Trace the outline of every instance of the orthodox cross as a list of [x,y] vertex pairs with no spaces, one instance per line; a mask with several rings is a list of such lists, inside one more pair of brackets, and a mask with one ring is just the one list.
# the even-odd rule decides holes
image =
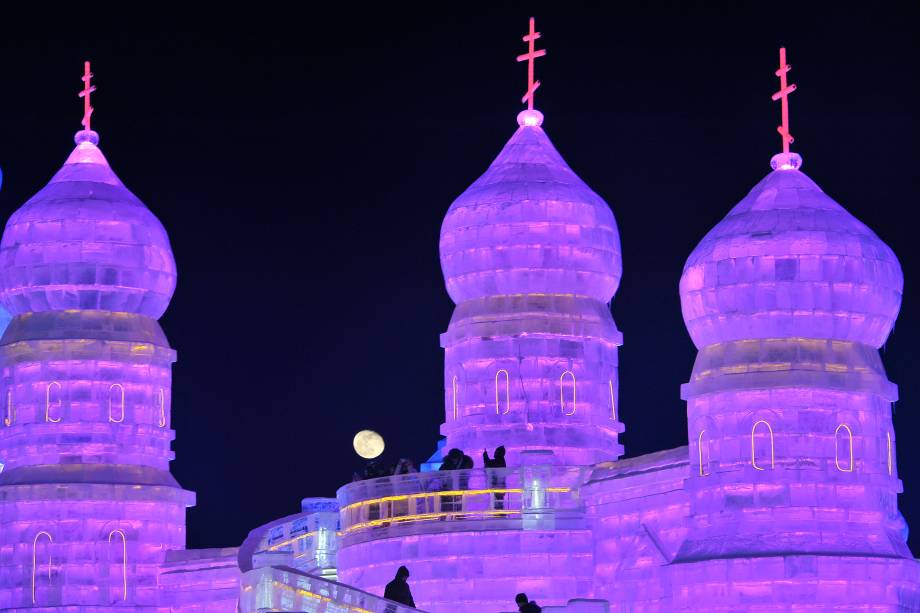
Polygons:
[[781,105],[782,125],[776,128],[782,137],[783,147],[783,153],[789,153],[789,146],[794,140],[789,131],[788,102],[788,95],[796,90],[796,84],[791,84],[787,85],[787,73],[791,70],[791,66],[786,63],[786,49],[782,46],[779,51],[779,68],[775,73],[780,79],[780,90],[772,95],[772,100],[775,101],[781,99]]
[[93,112],[93,108],[90,102],[90,94],[97,89],[95,86],[91,86],[90,83],[93,74],[90,70],[90,61],[84,61],[84,73],[82,80],[84,84],[84,88],[78,94],[84,101],[84,116],[81,123],[86,131],[91,131],[91,116]]
[[534,93],[540,85],[540,81],[534,81],[534,60],[539,57],[546,55],[546,49],[535,50],[535,41],[542,36],[540,33],[535,31],[535,19],[531,16],[529,26],[529,34],[523,37],[523,41],[528,43],[529,47],[529,52],[516,57],[518,62],[528,60],[528,88],[527,92],[521,100],[528,103],[528,110],[533,110]]

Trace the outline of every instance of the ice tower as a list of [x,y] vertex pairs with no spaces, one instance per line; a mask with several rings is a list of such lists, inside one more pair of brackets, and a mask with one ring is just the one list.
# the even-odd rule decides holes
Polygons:
[[482,450],[504,445],[508,451],[506,468],[437,471],[372,479],[343,486],[337,493],[341,522],[337,575],[343,582],[380,595],[400,564],[409,566],[415,602],[425,611],[463,613],[507,610],[520,590],[548,605],[591,593],[594,574],[592,537],[579,488],[594,462],[622,454],[617,438],[623,428],[616,411],[618,334],[608,304],[618,286],[621,271],[619,238],[611,209],[571,171],[542,130],[542,115],[532,108],[533,81],[532,62],[544,52],[533,49],[538,34],[531,19],[529,52],[519,57],[530,64],[529,108],[518,116],[519,128],[487,171],[449,207],[441,230],[440,255],[447,288],[457,307],[441,345],[445,348],[446,448],[458,448],[481,462]]
[[622,455],[618,435],[624,429],[618,415],[617,347],[623,343],[608,306],[619,284],[622,268],[618,231],[610,207],[568,167],[542,128],[543,114],[533,109],[533,59],[543,53],[534,50],[533,42],[540,34],[530,31],[530,52],[519,57],[530,64],[530,87],[525,99],[530,107],[518,115],[518,129],[486,172],[452,203],[443,222],[440,238],[441,261],[448,292],[457,305],[448,329],[440,339],[445,352],[445,421],[441,431],[447,438],[446,448],[459,448],[472,454],[501,445],[507,447],[509,465],[516,465],[523,450],[553,451],[555,463],[585,465]]
[[171,366],[176,357],[157,321],[167,307],[176,285],[176,270],[167,235],[159,220],[115,176],[98,146],[98,135],[90,129],[89,68],[86,64],[84,129],[77,133],[75,149],[49,183],[10,217],[0,242],[0,301],[14,318],[0,341],[0,371],[2,375],[3,423],[0,429],[0,457],[6,466],[0,477],[0,606],[5,610],[154,610],[158,602],[157,572],[167,550],[185,546],[185,508],[194,503],[194,494],[182,489],[169,472],[170,451]]
[[688,259],[679,285],[684,319],[699,353],[690,380],[681,390],[687,403],[691,470],[685,486],[690,502],[690,530],[672,566],[676,608],[738,610],[758,606],[771,610],[821,606],[882,610],[917,603],[917,565],[906,545],[906,525],[895,504],[902,485],[898,479],[891,405],[897,398],[896,386],[887,379],[878,350],[888,336],[899,311],[904,279],[896,256],[884,242],[825,193],[801,171],[802,157],[789,151],[787,96],[796,87],[787,85],[784,49],[780,56],[781,89],[773,98],[783,100],[783,152],[772,159],[773,170],[705,236]]

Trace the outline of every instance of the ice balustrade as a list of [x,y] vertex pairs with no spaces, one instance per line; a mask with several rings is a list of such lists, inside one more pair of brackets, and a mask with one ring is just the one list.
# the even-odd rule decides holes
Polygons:
[[390,476],[351,483],[338,490],[338,498],[341,509],[341,535],[347,541],[374,538],[376,530],[399,526],[434,523],[439,531],[450,531],[452,522],[463,522],[463,529],[469,529],[468,521],[487,520],[505,520],[494,524],[495,529],[546,528],[548,521],[582,520],[584,510],[579,490],[586,473],[585,467],[540,465],[508,468],[439,471]]
[[337,501],[331,498],[308,498],[303,500],[301,513],[278,519],[252,530],[240,549],[240,567],[244,572],[256,567],[284,565],[329,579],[335,579],[339,531],[339,515]]
[[408,613],[420,611],[414,608],[399,604],[346,585],[283,567],[260,567],[247,572],[242,577],[240,595],[240,612],[245,613],[268,611],[308,611],[312,613]]

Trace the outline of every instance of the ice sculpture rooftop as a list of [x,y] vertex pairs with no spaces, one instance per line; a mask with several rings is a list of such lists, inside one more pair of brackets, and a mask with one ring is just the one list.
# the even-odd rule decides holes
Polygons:
[[873,232],[822,191],[818,185],[798,169],[779,167],[768,175],[709,232],[688,258],[680,283],[683,316],[697,348],[724,341],[761,338],[796,337],[848,340],[878,347],[886,340],[899,310],[904,280],[896,255]]
[[549,293],[587,296],[605,302],[611,299],[618,286],[622,270],[620,242],[616,222],[609,206],[574,173],[559,154],[542,128],[542,114],[531,109],[518,115],[519,127],[486,172],[452,203],[442,225],[440,239],[441,262],[449,294],[456,303],[494,295]]
[[165,229],[157,218],[115,175],[98,146],[98,137],[94,131],[82,130],[76,136],[76,147],[50,182],[9,218],[0,245],[0,302],[13,314],[51,310],[94,309],[136,313],[157,318],[166,310],[176,285],[176,266]]

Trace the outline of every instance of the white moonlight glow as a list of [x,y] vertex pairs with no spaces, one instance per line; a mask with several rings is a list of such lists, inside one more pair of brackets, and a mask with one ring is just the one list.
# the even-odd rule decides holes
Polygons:
[[385,446],[383,438],[377,433],[371,430],[362,430],[356,434],[353,440],[353,445],[356,452],[360,457],[367,459],[372,459],[381,455],[384,450]]

